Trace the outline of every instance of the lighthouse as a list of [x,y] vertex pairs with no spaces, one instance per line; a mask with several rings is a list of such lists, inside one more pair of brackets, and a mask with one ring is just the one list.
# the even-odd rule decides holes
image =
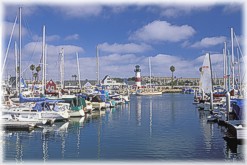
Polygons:
[[140,74],[141,70],[139,65],[136,65],[135,68],[134,73],[135,71],[135,82],[137,89],[141,88],[141,75]]

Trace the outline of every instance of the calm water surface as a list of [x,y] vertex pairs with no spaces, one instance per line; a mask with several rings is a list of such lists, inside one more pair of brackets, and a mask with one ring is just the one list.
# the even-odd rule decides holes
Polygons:
[[67,123],[61,122],[55,123],[55,126],[42,129],[36,129],[31,132],[10,132],[6,131],[4,134],[5,141],[3,147],[4,151],[3,160],[7,162],[13,161],[18,162],[37,161],[48,162],[52,160],[138,160],[142,161],[146,160],[181,161],[222,161],[237,162],[235,161],[245,162],[243,145],[232,146],[227,144],[223,139],[225,128],[212,123],[207,123],[206,118],[208,114],[203,111],[198,111],[192,103],[193,95],[175,94],[164,94],[161,96],[131,96],[131,100],[129,104],[122,105],[112,109],[108,109],[104,112],[92,114],[83,118],[73,118]]

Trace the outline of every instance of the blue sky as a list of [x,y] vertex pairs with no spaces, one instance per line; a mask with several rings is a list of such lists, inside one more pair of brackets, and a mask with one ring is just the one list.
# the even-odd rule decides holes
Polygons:
[[[153,76],[171,77],[171,73],[169,69],[172,64],[176,69],[174,75],[178,77],[199,77],[199,68],[202,64],[205,53],[210,51],[211,55],[214,73],[218,76],[222,76],[223,60],[222,52],[225,40],[230,51],[230,29],[232,26],[243,51],[243,30],[244,4],[239,1],[236,3],[227,2],[221,3],[205,3],[207,4],[185,3],[169,4],[162,1],[158,3],[123,3],[74,3],[69,4],[61,3],[25,3],[20,5],[16,4],[6,2],[1,4],[4,10],[2,15],[3,31],[3,35],[2,59],[4,58],[14,21],[18,11],[18,7],[22,6],[23,17],[22,22],[23,31],[22,36],[23,40],[22,47],[22,69],[26,70],[23,74],[24,78],[30,79],[31,75],[29,68],[31,64],[38,65],[41,58],[42,40],[42,26],[46,25],[47,63],[47,79],[60,80],[58,59],[60,49],[64,47],[65,57],[65,79],[72,79],[72,74],[77,74],[76,57],[76,51],[79,55],[81,79],[96,79],[96,46],[99,45],[100,67],[100,76],[101,80],[105,75],[122,78],[134,76],[134,66],[138,63],[141,67],[142,71],[141,75],[149,75],[148,62],[148,57],[151,57],[152,71]],[[16,26],[9,52],[6,64],[5,75],[15,75],[14,68],[15,63],[14,52],[14,41],[18,41],[18,26]]]

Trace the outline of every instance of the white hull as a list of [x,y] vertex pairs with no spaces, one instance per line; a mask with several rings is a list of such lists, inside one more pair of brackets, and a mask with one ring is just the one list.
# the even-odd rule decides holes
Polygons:
[[93,110],[92,103],[91,102],[86,100],[85,103],[86,101],[86,106],[85,111],[87,112],[91,112]]
[[8,114],[12,115],[11,114],[15,115],[30,116],[33,118],[44,119],[48,119],[63,120],[68,119],[70,117],[68,111],[64,110],[66,111],[57,111],[59,112],[53,111],[42,111],[40,112],[26,108],[15,108],[7,110],[2,110],[3,114]]
[[237,132],[237,139],[241,140],[246,139],[247,135],[246,130],[247,132],[246,128],[242,127],[241,128],[239,127],[235,127]]
[[139,96],[143,96],[156,95],[162,95],[162,92],[144,92],[138,93],[137,91],[136,95]]
[[70,110],[69,115],[70,113],[70,117],[81,117],[85,116],[84,110],[82,109],[78,111],[76,111]]
[[92,108],[95,109],[99,109],[100,110],[106,108],[106,106],[105,102],[92,102]]
[[56,120],[68,120],[70,116],[68,111],[61,111],[57,112],[53,111],[42,111],[44,112],[39,112],[41,116],[41,118],[45,119],[54,118]]

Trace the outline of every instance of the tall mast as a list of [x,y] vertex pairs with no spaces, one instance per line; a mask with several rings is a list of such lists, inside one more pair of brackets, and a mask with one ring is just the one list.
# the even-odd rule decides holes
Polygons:
[[227,89],[229,93],[230,91],[230,68],[231,62],[230,64],[231,58],[229,51],[228,49],[228,54],[227,58],[228,56],[227,61],[227,67],[228,65],[227,70],[227,83],[228,89]]
[[15,79],[16,85],[16,91],[18,91],[18,77],[17,73],[18,63],[18,53],[17,48],[17,44],[15,41],[15,72],[16,76],[15,74],[16,78],[16,81]]
[[60,54],[60,76],[61,90],[64,86],[64,52],[63,48],[62,48],[59,54]]
[[241,73],[240,60],[239,53],[239,49],[237,49],[238,61],[238,80],[240,93],[241,95],[242,90],[242,86]]
[[44,72],[45,78],[44,76],[45,88],[46,86],[46,81],[47,71],[46,66],[47,68],[47,44],[45,44],[45,61],[44,59],[45,63],[45,74]]
[[209,62],[211,74],[211,80],[212,86],[211,90],[213,93],[213,79],[212,75],[213,77],[212,72],[212,67],[211,60],[210,53],[208,53],[209,58]]
[[42,48],[42,65],[43,63],[42,72],[42,94],[45,94],[45,26],[43,26],[43,33]]
[[234,36],[233,32],[233,28],[231,28],[231,48],[232,54],[231,52],[232,58],[232,63],[231,61],[232,69],[232,86],[234,90],[235,85],[234,84],[234,78],[235,80],[234,75],[234,43],[232,42],[234,42],[233,38],[234,38],[233,34]]
[[80,71],[79,61],[78,56],[78,52],[76,52],[77,60],[77,68],[79,81],[79,88],[81,88],[81,84]]
[[151,65],[150,56],[149,59],[149,70],[150,82],[150,89],[151,87]]
[[224,88],[227,89],[227,85],[226,80],[227,76],[226,78],[226,51],[227,53],[226,46],[226,42],[224,42],[224,46],[223,57],[223,69],[224,67],[223,72],[223,76],[224,84]]
[[99,73],[99,55],[98,44],[96,47],[96,63],[97,67],[96,65],[97,69],[96,74],[97,78],[97,82],[100,86]]
[[21,15],[22,15],[21,10],[21,6],[19,9],[19,94],[21,94],[21,51],[22,53],[21,47],[22,45],[21,40],[22,42],[21,36],[22,32],[21,29],[22,31],[21,27],[22,25],[21,18],[22,20]]

